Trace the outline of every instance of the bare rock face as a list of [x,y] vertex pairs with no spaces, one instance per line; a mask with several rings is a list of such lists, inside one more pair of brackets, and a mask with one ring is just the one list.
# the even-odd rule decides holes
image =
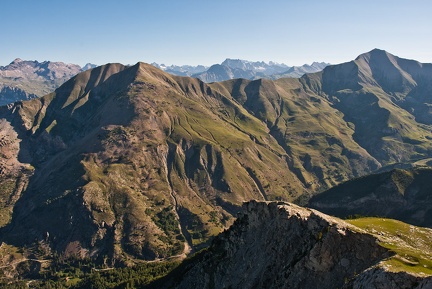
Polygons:
[[432,288],[432,278],[425,278],[420,276],[416,276],[403,272],[390,272],[378,267],[374,267],[365,271],[354,279],[349,282],[342,287],[342,289],[359,289],[363,288],[380,289],[402,288],[417,289],[428,289]]
[[62,84],[75,75],[88,69],[94,68],[94,65],[88,64],[82,68],[75,64],[68,64],[61,62],[44,61],[44,62],[22,60],[18,58],[6,66],[0,66],[0,106],[10,104],[19,101],[27,100],[40,97],[53,91]]
[[9,122],[4,119],[0,119],[0,228],[10,221],[12,213],[13,206],[21,196],[21,194],[26,187],[28,182],[28,178],[31,174],[33,170],[31,166],[22,163],[18,161],[19,148],[20,144],[17,134],[13,129]]
[[[191,265],[187,265],[182,279],[165,285],[168,287],[183,288],[375,288],[412,288],[398,285],[419,284],[421,278],[404,273],[389,273],[378,265],[380,261],[392,255],[388,250],[380,246],[376,237],[363,232],[341,220],[323,214],[314,210],[302,208],[292,204],[280,202],[261,202],[251,201],[243,206],[244,210],[232,227],[216,238],[209,250],[197,256]],[[386,286],[385,280],[391,280]]]

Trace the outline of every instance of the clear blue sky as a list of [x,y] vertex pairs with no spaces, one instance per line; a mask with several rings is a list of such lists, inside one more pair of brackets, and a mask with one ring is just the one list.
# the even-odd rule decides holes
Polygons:
[[82,65],[88,62],[99,64],[114,62],[133,64],[139,61],[172,64],[201,64],[208,65],[220,62],[227,58],[284,62],[289,65],[299,65],[316,61],[324,61],[336,64],[354,59],[357,55],[375,48],[384,49],[398,56],[432,63],[432,0],[373,0],[252,0],[248,1],[238,0],[153,0],[85,0],[0,0],[0,23],[2,28],[0,38],[0,65],[6,65],[17,57],[28,60],[42,60],[60,61]]

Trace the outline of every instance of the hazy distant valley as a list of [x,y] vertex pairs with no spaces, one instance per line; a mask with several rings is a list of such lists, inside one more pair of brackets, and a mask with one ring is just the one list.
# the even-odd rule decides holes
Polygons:
[[[92,68],[48,62],[40,63],[17,60],[0,70],[1,99],[5,105],[0,108],[0,270],[7,286],[25,286],[30,279],[34,288],[46,288],[49,279],[62,288],[192,288],[337,288],[428,288],[432,283],[431,230],[417,226],[431,227],[430,162],[432,155],[432,65],[400,58],[382,50],[374,49],[349,62],[336,65],[321,63],[292,68],[282,64],[227,59],[212,67],[108,64]],[[288,203],[305,205],[335,216],[356,219],[345,221]]]

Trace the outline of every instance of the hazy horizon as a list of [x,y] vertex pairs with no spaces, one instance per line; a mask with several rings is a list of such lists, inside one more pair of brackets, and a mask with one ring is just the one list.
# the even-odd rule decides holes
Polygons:
[[169,65],[210,65],[221,62],[227,58],[284,63],[291,66],[309,64],[315,61],[336,64],[352,60],[360,54],[376,48],[382,49],[400,57],[432,63],[432,37],[430,10],[432,3],[424,0],[404,1],[363,1],[359,4],[338,0],[328,2],[313,0],[305,2],[280,0],[263,3],[257,0],[247,1],[229,1],[205,2],[193,0],[172,3],[166,0],[137,2],[130,0],[120,2],[95,0],[90,2],[79,0],[71,2],[53,2],[42,0],[37,2],[29,1],[18,1],[3,3],[0,21],[5,28],[1,43],[0,65],[5,66],[15,59],[46,61],[58,61],[83,65],[90,62],[100,65],[111,62],[134,64],[139,61]]

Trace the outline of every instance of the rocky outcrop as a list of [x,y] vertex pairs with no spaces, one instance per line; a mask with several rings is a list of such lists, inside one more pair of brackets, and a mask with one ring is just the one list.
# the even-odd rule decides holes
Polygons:
[[383,268],[375,267],[366,270],[351,280],[341,288],[344,289],[391,289],[395,288],[418,289],[432,289],[432,277],[418,276],[404,272],[389,272]]
[[28,182],[28,178],[34,169],[30,166],[20,162],[18,158],[20,142],[16,133],[10,123],[4,119],[0,119],[0,228],[10,221],[14,205],[20,197]]
[[[243,206],[244,210],[231,228],[216,238],[210,248],[196,257],[189,265],[185,265],[180,280],[168,282],[164,287],[187,288],[341,288],[349,288],[349,284],[358,288],[375,288],[373,284],[378,284],[378,280],[372,279],[377,276],[382,280],[392,280],[387,284],[394,287],[375,287],[379,288],[406,288],[398,286],[414,282],[419,282],[421,278],[404,273],[401,275],[385,271],[378,263],[393,254],[378,244],[378,239],[341,220],[326,215],[314,210],[302,208],[292,204],[280,202],[261,202],[251,201]],[[358,287],[362,284],[368,285],[365,287]]]

